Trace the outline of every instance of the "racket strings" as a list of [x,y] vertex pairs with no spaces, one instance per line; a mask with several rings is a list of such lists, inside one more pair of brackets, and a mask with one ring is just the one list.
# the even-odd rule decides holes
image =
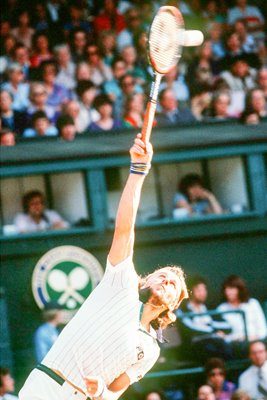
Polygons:
[[181,53],[181,47],[178,39],[180,31],[184,31],[183,27],[178,22],[176,17],[172,13],[165,11],[160,13],[154,18],[153,23],[151,27],[149,39],[150,52],[150,56],[153,60],[156,68],[163,69],[170,68],[177,63],[177,57],[179,57]]

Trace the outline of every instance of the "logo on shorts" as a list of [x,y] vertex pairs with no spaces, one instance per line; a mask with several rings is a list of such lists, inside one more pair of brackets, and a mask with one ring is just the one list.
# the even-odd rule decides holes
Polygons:
[[44,254],[35,266],[32,277],[32,288],[34,298],[39,308],[43,308],[46,303],[51,301],[56,302],[63,306],[66,310],[73,311],[77,310],[88,296],[101,280],[103,275],[103,270],[97,259],[90,253],[78,247],[72,246],[61,246],[53,249]]

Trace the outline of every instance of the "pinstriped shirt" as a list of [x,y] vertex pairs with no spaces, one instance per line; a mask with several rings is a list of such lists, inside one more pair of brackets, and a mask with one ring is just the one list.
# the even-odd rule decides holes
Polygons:
[[156,338],[156,334],[152,327],[149,333],[140,326],[140,315],[141,305],[138,294],[138,278],[131,257],[128,258],[113,268],[107,260],[107,266],[103,279],[86,300],[76,314],[63,330],[55,343],[44,359],[42,363],[51,368],[59,370],[68,380],[86,392],[86,388],[83,378],[87,376],[97,376],[102,378],[107,386],[117,377],[123,373],[127,373],[132,383],[140,379],[155,363],[159,355],[159,348]]

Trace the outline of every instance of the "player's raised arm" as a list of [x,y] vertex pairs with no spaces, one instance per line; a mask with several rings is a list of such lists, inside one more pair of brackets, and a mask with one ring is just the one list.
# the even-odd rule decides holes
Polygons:
[[141,191],[144,180],[150,168],[150,165],[153,153],[152,147],[150,143],[144,143],[141,138],[141,134],[138,134],[130,151],[131,160],[130,173],[120,200],[116,218],[114,235],[112,245],[108,256],[110,263],[114,266],[118,264],[132,254],[134,242],[134,230],[137,212],[140,200]]

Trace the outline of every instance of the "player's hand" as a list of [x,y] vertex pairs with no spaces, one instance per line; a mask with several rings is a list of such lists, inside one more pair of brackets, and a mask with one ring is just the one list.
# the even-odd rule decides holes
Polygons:
[[88,393],[91,398],[93,397],[97,397],[96,394],[98,393],[99,389],[99,379],[92,377],[86,377],[88,378],[84,378],[85,384],[86,384],[86,388]]
[[136,137],[133,145],[130,150],[131,160],[133,162],[137,162],[150,163],[152,159],[153,154],[153,150],[152,146],[150,142],[146,143],[141,139],[141,133],[138,133]]

